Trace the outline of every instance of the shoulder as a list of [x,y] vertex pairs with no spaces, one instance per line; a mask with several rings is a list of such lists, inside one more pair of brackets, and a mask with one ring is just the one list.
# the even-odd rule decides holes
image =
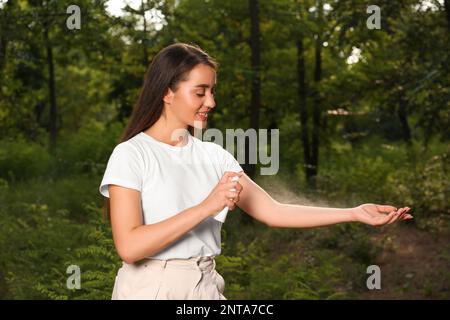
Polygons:
[[114,153],[124,154],[132,156],[136,156],[139,154],[139,150],[136,145],[136,144],[132,142],[129,140],[128,140],[118,144],[114,147],[113,152]]
[[126,159],[135,161],[140,162],[142,163],[144,159],[143,149],[141,144],[140,144],[138,140],[133,137],[133,138],[130,139],[120,143],[115,146],[112,153],[113,156],[126,160]]
[[222,146],[214,142],[207,141],[203,141],[193,136],[194,143],[202,148],[208,152],[212,154],[224,154],[222,153],[227,150],[222,147]]

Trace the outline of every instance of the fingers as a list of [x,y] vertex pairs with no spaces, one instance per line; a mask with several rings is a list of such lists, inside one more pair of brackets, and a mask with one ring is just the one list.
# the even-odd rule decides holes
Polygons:
[[222,177],[220,181],[221,183],[225,183],[227,182],[229,178],[236,176],[241,177],[243,173],[243,171],[238,172],[226,171]]
[[397,221],[401,221],[411,219],[414,217],[409,214],[406,213],[411,209],[408,207],[404,208],[400,208],[400,209],[396,211],[392,211],[387,215],[383,217],[378,219],[379,220],[375,222],[372,224],[376,227],[382,226],[387,224],[391,224]]
[[237,172],[233,172],[240,177],[244,174],[244,171],[241,171]]
[[228,182],[228,178],[229,178],[232,172],[225,172],[223,176],[221,178],[219,182],[221,183],[225,183]]
[[389,224],[396,216],[397,211],[391,211],[388,215],[384,216],[379,223],[377,223],[378,226],[385,225],[385,224]]
[[237,193],[236,189],[232,188],[234,189],[230,189],[228,192],[227,190],[226,197],[230,199],[230,198],[234,199],[237,195]]
[[404,214],[407,210],[404,208],[399,209],[396,213],[395,213],[393,218],[387,223],[390,224],[391,224],[397,221],[401,218],[402,218]]
[[395,222],[404,220],[413,218],[412,217],[412,216],[406,213],[411,209],[409,207],[405,207],[398,210],[392,219],[391,218],[387,224],[391,224]]
[[396,207],[389,205],[376,205],[378,211],[380,212],[389,213],[393,211],[396,211],[397,209]]
[[226,192],[227,203],[229,203],[229,205],[228,205],[230,209],[231,210],[235,208],[236,203],[238,203],[240,199],[239,196],[239,191],[235,188],[233,188]]
[[228,206],[230,211],[231,211],[235,208],[236,204],[239,200],[239,194],[243,188],[241,184],[237,180],[233,181],[232,180],[233,177],[237,177],[239,178],[243,175],[244,171],[236,172],[226,171],[220,181],[222,185],[220,188],[225,190],[225,194],[227,206]]
[[229,182],[224,184],[220,186],[220,189],[225,190],[229,190],[233,189],[238,193],[240,193],[242,191],[243,187],[238,182],[234,181],[233,182]]
[[223,189],[225,189],[236,188],[238,183],[234,181],[233,182],[229,182],[222,184],[224,185],[220,187]]
[[406,220],[413,219],[413,216],[412,215],[408,213],[410,209],[409,207],[406,207],[405,213],[403,215],[399,220],[404,221],[402,220]]
[[402,221],[405,220],[414,218],[411,216],[413,215],[408,214],[408,211],[411,209],[408,207],[404,208],[402,209],[404,209],[402,213],[398,219],[398,221]]
[[401,221],[413,219],[413,218],[412,216],[408,214],[404,214],[400,219],[399,217],[399,221]]
[[234,210],[235,208],[235,202],[231,200],[227,200],[227,205],[230,211]]

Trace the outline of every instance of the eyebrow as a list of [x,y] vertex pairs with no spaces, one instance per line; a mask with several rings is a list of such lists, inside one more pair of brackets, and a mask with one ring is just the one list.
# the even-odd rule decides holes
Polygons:
[[[196,85],[195,87],[200,87],[207,88],[211,87],[207,84],[198,84],[200,85]],[[215,85],[212,87],[214,88],[217,86]]]

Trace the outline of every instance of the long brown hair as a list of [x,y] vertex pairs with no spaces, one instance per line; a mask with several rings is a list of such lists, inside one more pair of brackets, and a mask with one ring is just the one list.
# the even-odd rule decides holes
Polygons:
[[[155,55],[146,72],[143,84],[128,123],[118,143],[124,142],[133,137],[137,134],[151,127],[160,117],[164,108],[164,103],[163,98],[169,88],[174,92],[176,92],[181,81],[186,81],[190,71],[199,64],[205,64],[217,70],[219,64],[197,45],[192,43],[174,43],[162,49]],[[110,199],[105,197],[103,212],[105,220],[110,220]],[[191,135],[194,135],[194,128],[190,125],[188,129]]]

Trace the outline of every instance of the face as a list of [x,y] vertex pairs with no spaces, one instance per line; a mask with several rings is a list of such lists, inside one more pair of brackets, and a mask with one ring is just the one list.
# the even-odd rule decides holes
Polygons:
[[187,127],[189,125],[201,129],[206,128],[208,113],[215,105],[214,94],[216,82],[216,73],[214,69],[206,65],[199,64],[190,71],[187,81],[183,81],[179,82],[178,89],[174,92],[169,89],[168,93],[164,98],[166,105],[166,112],[181,125]]

